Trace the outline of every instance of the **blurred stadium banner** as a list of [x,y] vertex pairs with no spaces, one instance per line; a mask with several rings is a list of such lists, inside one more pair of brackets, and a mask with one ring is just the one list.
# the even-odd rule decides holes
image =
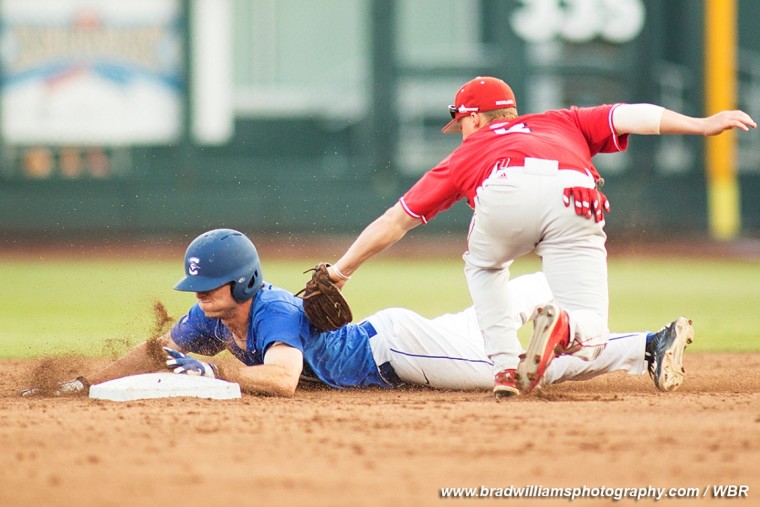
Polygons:
[[80,143],[109,145],[176,142],[181,135],[182,73],[180,6],[179,0],[103,0],[85,3],[73,0],[3,0],[2,4],[3,48],[2,137],[6,143],[59,145]]
[[[521,112],[613,102],[651,102],[695,116],[730,103],[760,119],[760,35],[752,22],[760,17],[760,2],[750,0],[270,0],[2,0],[0,47],[0,239],[19,235],[192,234],[209,227],[230,226],[255,234],[354,234],[393,203],[423,173],[451,151],[461,139],[439,133],[456,88],[476,75],[498,75],[514,86]],[[760,235],[760,136],[755,133],[719,137],[715,144],[697,137],[637,136],[626,153],[596,157],[614,211],[607,217],[610,239],[634,240],[679,235],[711,235],[724,238]],[[459,203],[414,235],[449,233],[464,238],[471,211]],[[733,6],[735,27],[709,9],[724,12]]]

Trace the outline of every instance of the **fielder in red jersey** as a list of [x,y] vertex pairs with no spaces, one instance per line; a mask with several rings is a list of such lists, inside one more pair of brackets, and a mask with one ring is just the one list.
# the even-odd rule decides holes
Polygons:
[[406,212],[425,223],[460,200],[466,198],[470,207],[475,208],[475,198],[477,190],[492,173],[510,166],[522,166],[526,157],[558,161],[560,168],[577,170],[592,177],[596,182],[600,177],[591,160],[595,154],[623,151],[627,148],[628,135],[617,136],[611,126],[611,114],[616,105],[553,111],[542,114],[525,115],[510,121],[497,121],[467,137],[455,151],[423,176],[400,200]]
[[[598,189],[600,177],[591,160],[598,153],[626,150],[629,134],[655,135],[668,134],[716,135],[735,128],[747,131],[757,124],[743,111],[723,111],[705,118],[689,117],[653,104],[619,104],[561,110],[518,116],[514,94],[504,81],[491,77],[478,77],[464,84],[456,94],[454,104],[448,107],[452,118],[442,132],[460,132],[464,143],[424,176],[391,208],[365,228],[343,256],[329,268],[330,275],[341,287],[362,263],[401,239],[409,230],[465,198],[474,210],[465,254],[465,273],[488,357],[493,362],[494,394],[499,398],[531,392],[539,383],[550,362],[559,354],[569,354],[588,360],[598,357],[608,342],[608,296],[604,212],[609,210],[606,198]],[[509,288],[509,266],[516,259],[532,251],[538,255],[555,300],[537,306],[532,315],[533,333],[525,352],[516,333],[522,323],[514,317],[515,303]],[[666,355],[678,351],[661,351]],[[573,203],[574,212],[567,209]]]

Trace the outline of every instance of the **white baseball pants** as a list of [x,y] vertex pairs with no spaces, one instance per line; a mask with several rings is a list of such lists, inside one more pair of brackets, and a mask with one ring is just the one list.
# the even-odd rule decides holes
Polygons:
[[510,167],[497,171],[488,178],[478,192],[468,242],[468,250],[464,255],[467,282],[478,318],[487,354],[494,364],[493,371],[516,368],[521,347],[516,330],[523,324],[516,316],[517,301],[508,283],[510,275],[509,268],[514,260],[533,251],[542,259],[542,268],[557,304],[568,313],[571,331],[571,345],[580,349],[573,355],[591,360],[600,354],[608,340],[608,289],[604,222],[599,223],[576,215],[572,205],[568,208],[563,205],[563,188],[577,186],[594,188],[594,181],[591,175],[572,170],[558,170],[556,161],[526,159],[525,167]]
[[[468,390],[490,390],[493,386],[492,362],[486,354],[475,311],[472,307],[464,311],[428,319],[406,309],[394,308],[383,310],[368,318],[378,333],[369,340],[377,365],[389,362],[400,379],[406,383],[441,389]],[[560,356],[552,362],[544,375],[544,383],[554,383],[570,380],[582,380],[613,371],[623,370],[636,375],[644,373],[646,366],[644,355],[646,332],[613,335],[607,347],[595,360],[587,361],[571,356]],[[539,273],[515,278],[510,283],[520,310],[515,319],[525,322],[535,304],[551,298],[543,275]]]

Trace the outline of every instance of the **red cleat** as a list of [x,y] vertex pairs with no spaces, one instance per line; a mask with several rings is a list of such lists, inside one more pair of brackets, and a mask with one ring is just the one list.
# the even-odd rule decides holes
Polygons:
[[530,393],[539,383],[544,373],[551,362],[556,356],[561,354],[568,348],[570,341],[569,321],[567,312],[552,303],[541,307],[537,307],[532,316],[533,324],[533,333],[524,358],[519,363],[516,374],[519,390],[525,394]]
[[497,399],[516,396],[520,394],[520,391],[517,385],[516,375],[516,370],[512,369],[506,369],[499,372],[495,375],[493,392]]

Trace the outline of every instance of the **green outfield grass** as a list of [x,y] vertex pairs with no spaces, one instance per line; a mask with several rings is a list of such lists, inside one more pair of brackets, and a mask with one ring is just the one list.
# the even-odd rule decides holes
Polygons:
[[[30,260],[0,259],[0,271],[4,289],[3,303],[0,307],[0,358],[33,357],[65,353],[79,353],[95,356],[119,354],[155,333],[154,302],[160,301],[174,318],[181,316],[194,302],[193,295],[172,290],[173,284],[182,276],[181,261],[159,260]],[[609,266],[611,299],[610,326],[613,331],[655,330],[682,314],[694,319],[697,338],[692,351],[760,351],[760,311],[760,262],[703,260],[685,258],[659,259],[612,258]],[[457,258],[406,261],[381,258],[368,262],[344,290],[358,319],[389,306],[407,307],[429,317],[462,309],[470,304],[462,269],[462,260]],[[300,289],[308,276],[301,273],[314,263],[314,259],[289,261],[263,259],[265,279],[294,292]],[[535,259],[517,261],[513,271],[514,275],[535,271],[540,267]]]

